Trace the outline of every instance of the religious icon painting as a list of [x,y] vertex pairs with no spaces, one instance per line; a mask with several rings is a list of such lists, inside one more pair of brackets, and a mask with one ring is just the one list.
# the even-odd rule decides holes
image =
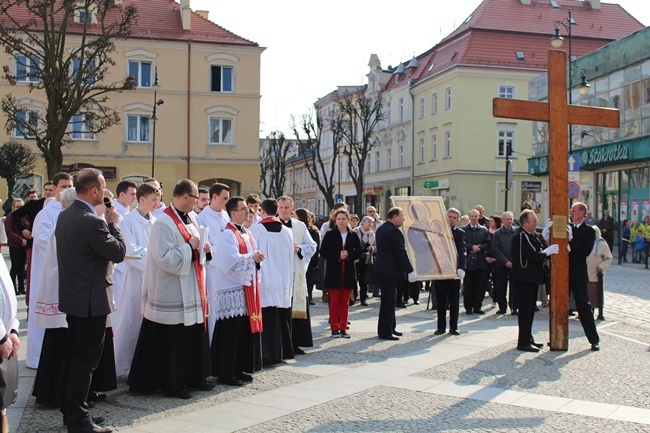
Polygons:
[[451,279],[457,278],[457,254],[451,230],[447,221],[445,204],[442,197],[398,196],[392,196],[391,200],[392,206],[397,206],[403,209],[405,220],[401,229],[405,237],[407,253],[416,271],[420,280]]

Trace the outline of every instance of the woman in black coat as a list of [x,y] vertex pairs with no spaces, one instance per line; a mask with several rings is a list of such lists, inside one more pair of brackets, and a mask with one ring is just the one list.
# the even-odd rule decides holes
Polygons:
[[349,301],[351,293],[357,285],[354,261],[360,258],[362,251],[361,243],[357,234],[349,228],[349,212],[344,209],[338,209],[333,216],[336,225],[324,235],[322,242],[320,252],[326,263],[326,269],[324,281],[324,287],[328,288],[329,294],[329,312],[331,329],[333,337],[351,338],[347,331]]

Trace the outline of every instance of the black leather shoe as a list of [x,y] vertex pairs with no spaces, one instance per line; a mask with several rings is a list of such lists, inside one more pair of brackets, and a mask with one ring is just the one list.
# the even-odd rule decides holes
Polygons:
[[303,355],[307,353],[302,349],[301,348],[296,346],[296,347],[293,348],[293,351],[294,355]]
[[106,400],[107,399],[107,395],[106,393],[98,392],[91,391],[88,395],[87,400],[89,403],[90,401],[97,402],[102,402]]
[[495,313],[498,315],[505,315],[506,313],[506,311],[504,310],[499,310]]
[[91,422],[84,425],[72,428],[68,428],[68,433],[109,433],[113,432],[113,429],[105,427],[101,427]]
[[540,349],[544,347],[544,344],[543,343],[531,342],[531,345]]
[[536,347],[532,345],[528,345],[526,346],[518,346],[517,349],[518,350],[527,352],[531,352],[535,353],[539,352],[539,349]]
[[403,336],[403,333],[395,330],[393,330],[392,333],[394,336],[398,336],[399,337]]
[[244,382],[252,382],[253,380],[253,376],[249,374],[242,372],[238,374],[237,373],[237,377]]
[[184,399],[190,399],[192,396],[188,389],[185,386],[177,391],[169,393],[166,393],[167,396],[175,398]]
[[218,378],[218,382],[225,385],[239,387],[244,385],[244,382],[240,379],[234,376],[230,378]]
[[594,351],[599,351],[600,349],[599,343],[595,343],[591,345],[591,350]]
[[402,302],[403,303],[400,303],[396,304],[396,307],[401,308],[407,308],[407,305],[406,304]]
[[379,335],[378,338],[384,340],[389,340],[394,341],[399,340],[399,337],[391,335],[389,336],[385,336]]
[[[100,425],[104,423],[105,422],[105,418],[100,416],[96,417],[90,417],[91,420],[93,424]],[[67,427],[68,425],[66,416],[63,416],[63,425]]]
[[455,329],[450,329],[449,334],[459,336],[457,335],[461,335],[460,331],[459,331]]
[[434,331],[434,335],[441,335],[445,334],[446,331],[443,329],[436,329],[438,330]]
[[476,310],[475,308],[474,313],[474,314],[483,315],[486,313],[482,310],[480,309]]
[[365,301],[361,301],[360,304],[360,306],[368,306],[368,303]]
[[519,315],[518,314],[518,310],[513,310],[511,314],[515,316]]
[[420,305],[420,302],[418,300],[414,300],[413,304],[416,305]]
[[471,311],[466,311],[465,314],[468,315],[473,315],[473,312]]
[[216,385],[215,383],[210,382],[206,382],[206,383],[198,387],[196,387],[197,390],[202,391],[210,391],[214,389]]

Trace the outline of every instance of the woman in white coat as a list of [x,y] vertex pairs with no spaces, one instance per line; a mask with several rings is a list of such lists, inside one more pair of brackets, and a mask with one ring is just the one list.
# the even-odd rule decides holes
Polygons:
[[596,240],[594,243],[591,254],[587,257],[588,275],[589,280],[588,285],[588,289],[590,302],[593,309],[602,307],[601,302],[602,300],[599,295],[599,288],[598,275],[605,272],[613,260],[613,256],[605,239],[601,237],[600,229],[596,226],[592,226],[596,232]]

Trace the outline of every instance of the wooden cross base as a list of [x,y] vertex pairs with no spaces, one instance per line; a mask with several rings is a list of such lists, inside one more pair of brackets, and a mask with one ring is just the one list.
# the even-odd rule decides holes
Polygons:
[[549,200],[550,216],[554,222],[551,232],[551,243],[559,245],[559,254],[552,256],[550,310],[550,350],[568,350],[569,265],[567,245],[568,241],[565,227],[568,220],[569,199],[568,192],[568,126],[574,124],[619,128],[619,111],[615,109],[568,105],[567,96],[566,51],[548,50],[548,103],[501,98],[493,98],[493,117],[541,121],[549,123]]

